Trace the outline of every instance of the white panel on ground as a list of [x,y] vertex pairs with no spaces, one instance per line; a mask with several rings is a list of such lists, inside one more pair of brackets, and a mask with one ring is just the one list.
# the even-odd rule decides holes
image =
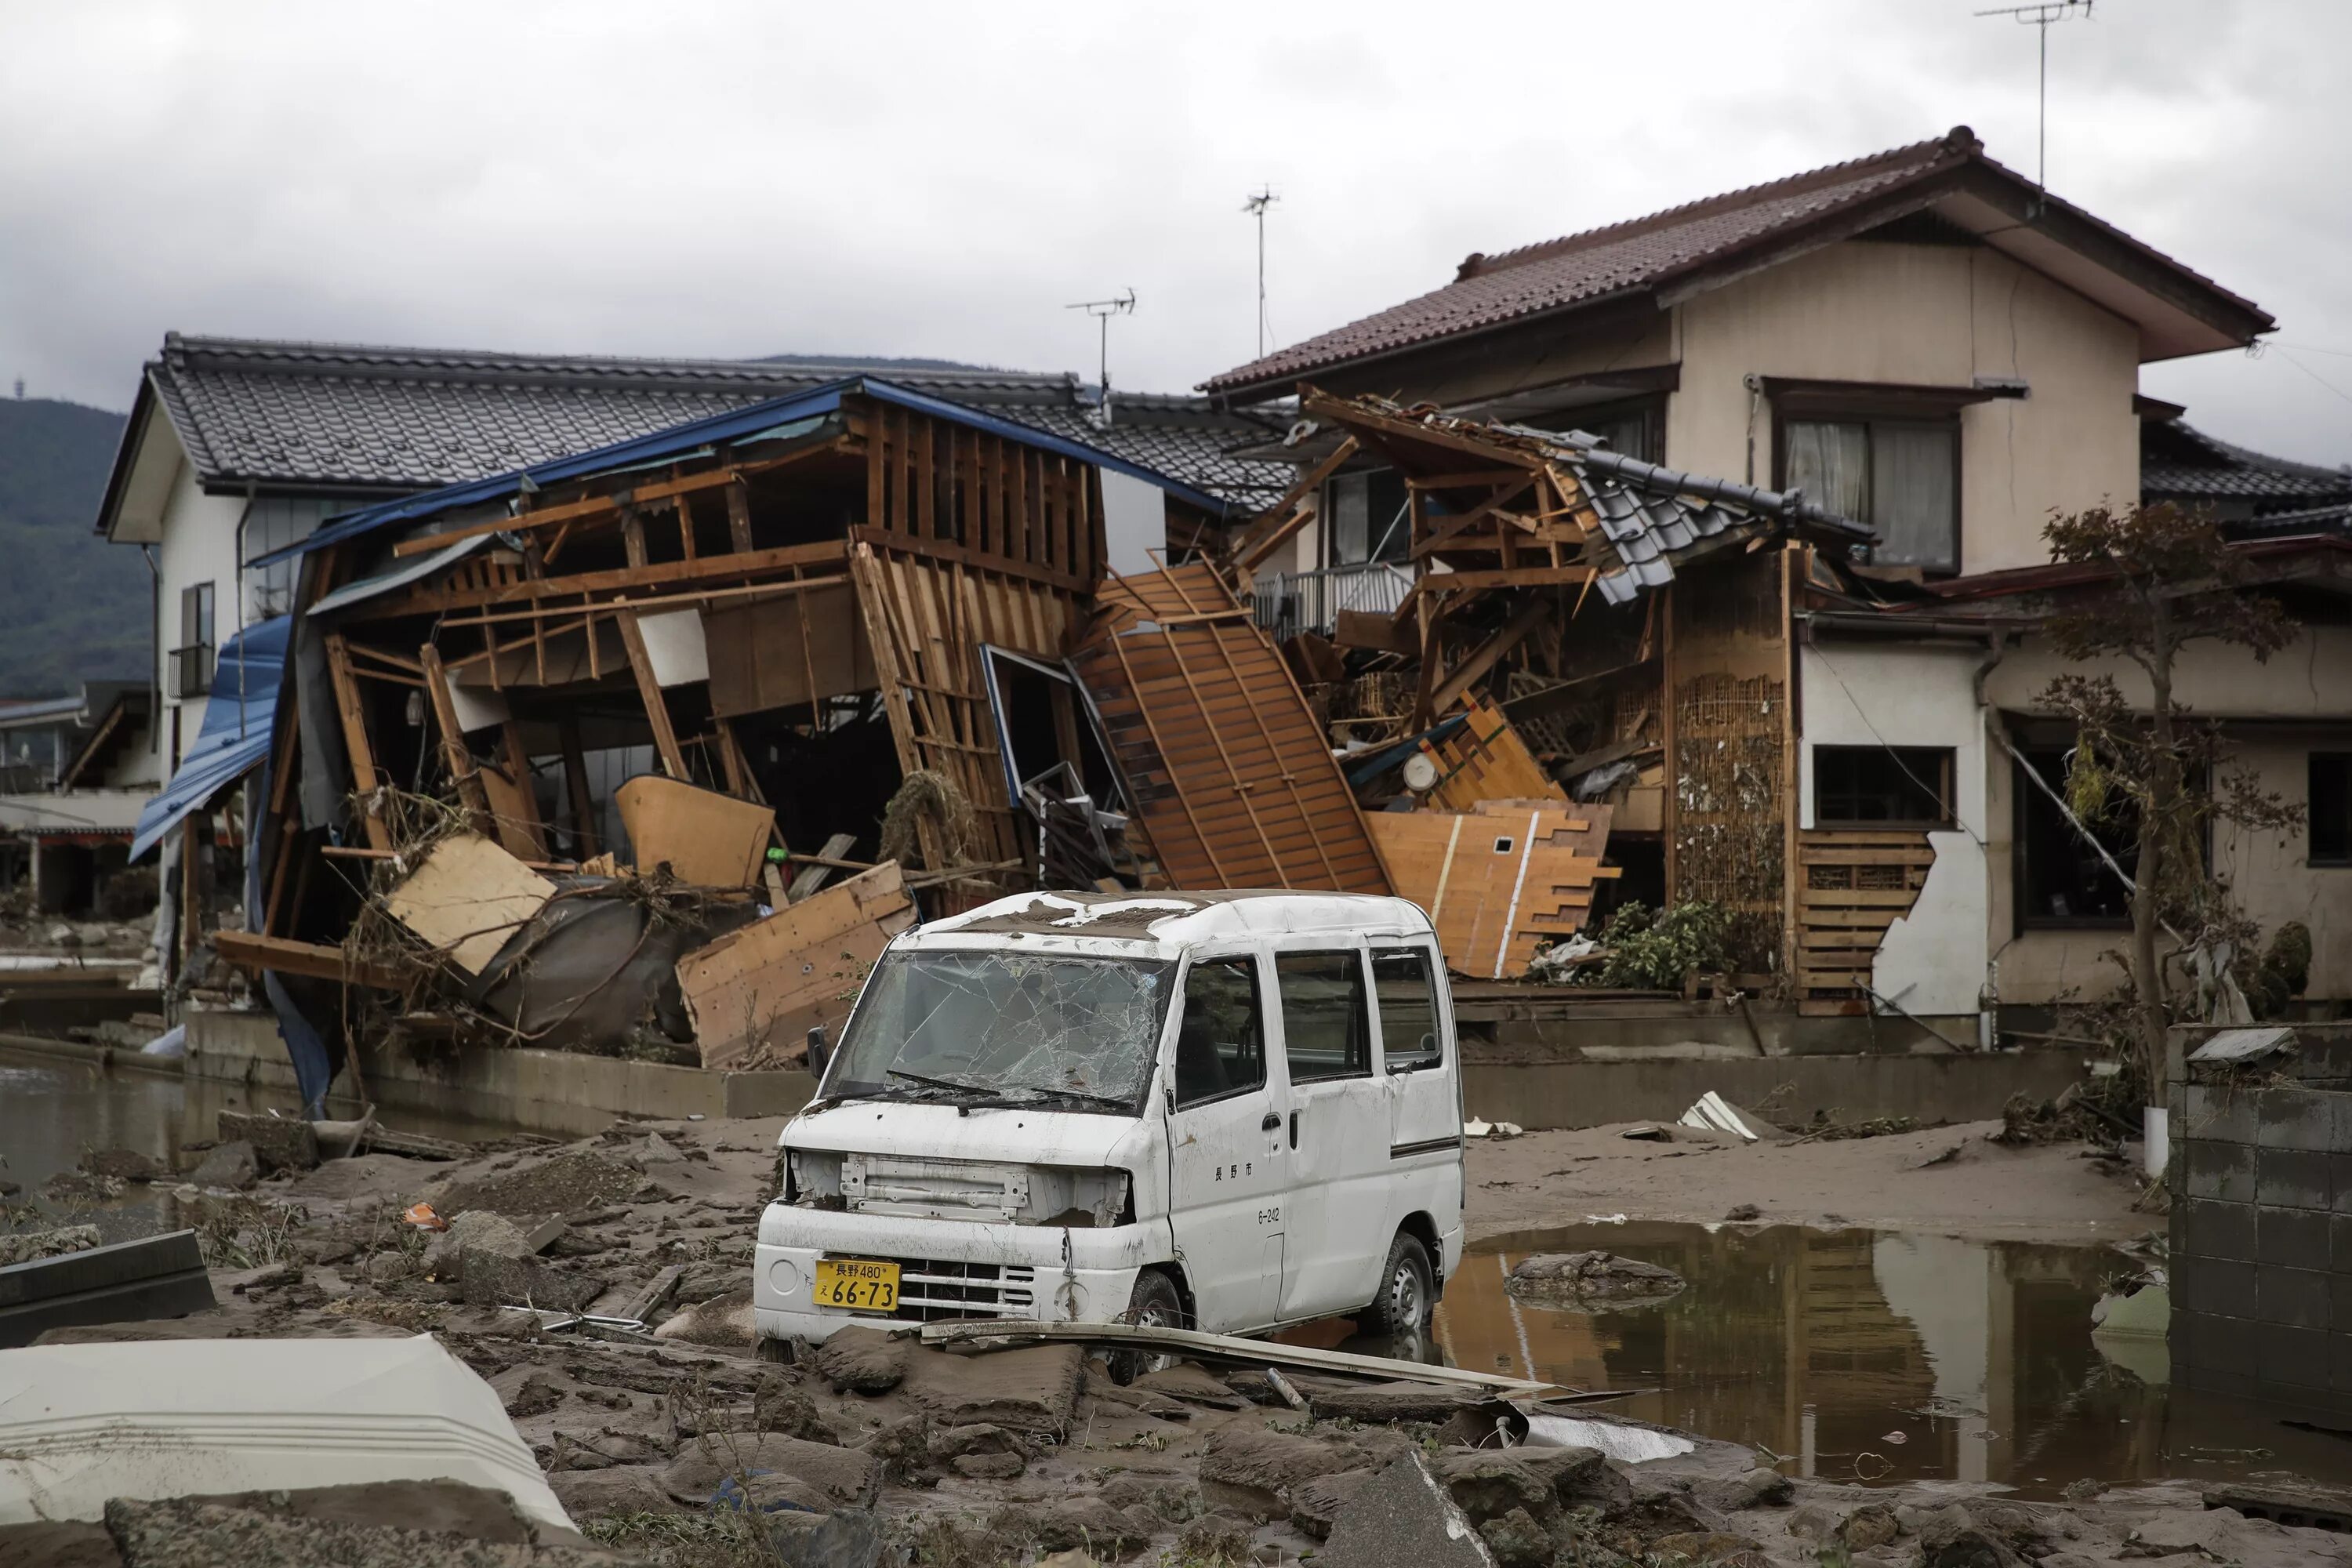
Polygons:
[[1158,551],[1164,559],[1166,544],[1166,500],[1160,488],[1143,480],[1106,468],[1099,471],[1108,569],[1125,575],[1159,570],[1165,559],[1156,560],[1146,552]]

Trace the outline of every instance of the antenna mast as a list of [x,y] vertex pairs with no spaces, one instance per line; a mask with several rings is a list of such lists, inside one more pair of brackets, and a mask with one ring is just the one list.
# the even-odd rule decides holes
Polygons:
[[1267,209],[1280,198],[1268,184],[1262,184],[1261,191],[1247,197],[1242,211],[1255,219],[1257,247],[1257,356],[1263,358],[1266,352],[1270,332],[1266,304],[1265,270],[1265,220]]
[[1105,423],[1108,424],[1110,410],[1110,389],[1108,373],[1108,329],[1110,319],[1115,316],[1132,313],[1136,306],[1136,294],[1131,286],[1120,297],[1072,303],[1065,308],[1085,310],[1100,322],[1098,371],[1102,412]]
[[2037,188],[2046,189],[2046,104],[2048,37],[2052,25],[2076,16],[2090,19],[2095,0],[2046,0],[2042,3],[1985,10],[1973,13],[1979,17],[2006,16],[2020,25],[2033,26],[2040,29],[2037,144]]

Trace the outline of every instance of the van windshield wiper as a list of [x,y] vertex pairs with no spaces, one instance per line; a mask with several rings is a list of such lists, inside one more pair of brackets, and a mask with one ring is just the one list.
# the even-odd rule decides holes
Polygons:
[[922,1074],[898,1068],[886,1069],[886,1077],[928,1087],[992,1095],[1002,1092],[995,1086]]
[[1046,1099],[1066,1100],[1101,1106],[1121,1111],[1129,1111],[1133,1108],[1135,1097],[1105,1095],[1072,1089],[1042,1088],[1034,1091]]

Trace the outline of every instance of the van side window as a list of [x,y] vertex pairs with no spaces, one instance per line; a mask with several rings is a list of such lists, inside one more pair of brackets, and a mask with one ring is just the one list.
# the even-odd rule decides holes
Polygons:
[[1264,1038],[1255,961],[1246,957],[1197,961],[1189,971],[1176,1047],[1176,1102],[1179,1109],[1263,1087],[1265,1081]]
[[1293,1084],[1370,1075],[1369,1016],[1361,962],[1353,951],[1338,952],[1293,952],[1276,955],[1285,1033],[1286,1057]]
[[1443,1058],[1430,954],[1424,947],[1382,948],[1371,949],[1373,981],[1381,1023],[1385,1068],[1391,1073],[1440,1067]]

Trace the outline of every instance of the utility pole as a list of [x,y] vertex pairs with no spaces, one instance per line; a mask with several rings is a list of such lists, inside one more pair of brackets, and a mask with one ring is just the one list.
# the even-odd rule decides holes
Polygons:
[[1268,184],[1263,184],[1260,192],[1247,197],[1242,211],[1255,219],[1257,249],[1257,357],[1263,358],[1267,350],[1270,333],[1266,302],[1265,270],[1265,221],[1267,209],[1280,198]]
[[2088,20],[2093,13],[2094,0],[2046,0],[2042,3],[1978,11],[1977,17],[2009,16],[2019,25],[2032,26],[2040,29],[2037,145],[2037,188],[2046,190],[2046,105],[2048,43],[2050,27],[2056,23],[2078,16]]
[[1105,425],[1110,423],[1110,387],[1108,373],[1108,329],[1110,319],[1115,316],[1132,313],[1136,306],[1136,294],[1131,285],[1122,296],[1068,304],[1066,309],[1083,310],[1100,322],[1098,368],[1102,418]]

